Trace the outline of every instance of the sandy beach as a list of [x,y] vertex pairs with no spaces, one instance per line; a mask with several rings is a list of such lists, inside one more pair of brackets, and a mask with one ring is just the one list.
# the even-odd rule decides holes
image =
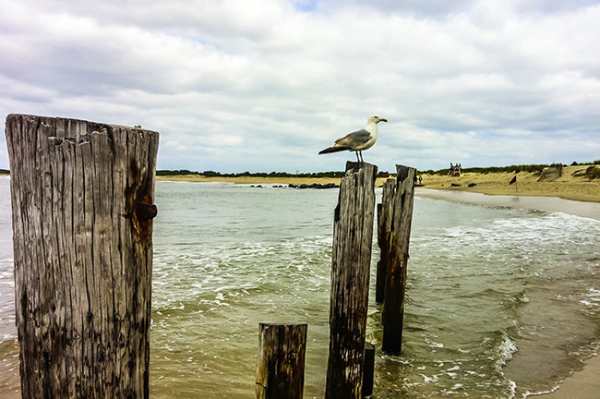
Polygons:
[[[562,176],[552,181],[539,181],[539,174],[525,172],[515,173],[463,173],[459,178],[446,175],[430,174],[422,175],[424,185],[429,188],[441,189],[455,191],[475,192],[493,195],[510,195],[544,197],[554,197],[582,201],[600,202],[600,179],[591,180],[584,176],[572,176],[578,172],[584,172],[589,165],[577,165],[563,168]],[[510,185],[509,183],[515,175],[518,183]]]

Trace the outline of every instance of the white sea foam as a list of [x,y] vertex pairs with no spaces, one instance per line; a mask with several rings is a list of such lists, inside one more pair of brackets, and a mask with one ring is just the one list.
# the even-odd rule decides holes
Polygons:
[[518,348],[514,341],[513,342],[507,334],[503,334],[502,340],[498,348],[498,354],[499,356],[496,365],[497,369],[500,371],[512,357],[514,353],[518,352]]
[[547,395],[556,392],[560,387],[561,386],[557,385],[552,388],[548,390],[537,391],[531,392],[532,391],[527,391],[523,394],[522,398],[525,399],[531,397]]
[[454,226],[445,229],[443,234],[447,237],[455,239],[456,244],[462,246],[475,241],[478,245],[489,246],[505,245],[512,242],[522,245],[554,243],[563,244],[569,242],[577,243],[597,240],[597,234],[600,234],[600,220],[561,213],[554,213],[542,216],[501,218],[493,220],[484,226]]
[[433,375],[430,377],[423,374],[420,374],[421,377],[422,375],[425,384],[430,384],[438,382],[439,378],[437,375]]

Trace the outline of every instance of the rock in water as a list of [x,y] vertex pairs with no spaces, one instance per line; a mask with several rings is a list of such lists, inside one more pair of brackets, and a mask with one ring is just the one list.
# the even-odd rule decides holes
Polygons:
[[562,176],[562,165],[557,165],[559,166],[555,166],[545,167],[542,171],[537,181],[539,182],[548,181],[554,181]]

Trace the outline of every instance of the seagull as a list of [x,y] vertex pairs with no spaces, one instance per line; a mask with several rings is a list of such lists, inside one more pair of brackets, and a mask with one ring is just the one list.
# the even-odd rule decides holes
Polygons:
[[376,116],[370,116],[368,119],[366,128],[352,132],[341,138],[335,141],[334,145],[319,152],[319,154],[323,154],[344,151],[355,151],[358,163],[363,163],[362,151],[371,148],[376,143],[378,130],[376,125],[380,122],[388,122],[387,119]]

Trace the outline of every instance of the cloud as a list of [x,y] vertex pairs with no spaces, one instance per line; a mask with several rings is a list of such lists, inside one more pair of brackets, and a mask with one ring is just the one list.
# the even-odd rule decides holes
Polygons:
[[[242,1],[102,2],[30,1],[12,2],[0,0],[0,53],[4,55],[0,68],[0,117],[15,112],[75,117],[120,124],[138,124],[162,132],[158,167],[232,171],[255,170],[315,170],[340,169],[348,155],[316,156],[316,152],[344,133],[362,127],[369,114],[385,115],[391,123],[381,126],[379,143],[364,156],[384,169],[392,169],[395,162],[409,163],[423,169],[445,167],[448,161],[462,161],[464,166],[530,162],[550,162],[595,159],[599,158],[600,94],[600,26],[600,6],[588,0],[559,5],[549,1],[377,1],[373,2],[309,1]],[[4,141],[0,137],[0,168],[8,165]]]

